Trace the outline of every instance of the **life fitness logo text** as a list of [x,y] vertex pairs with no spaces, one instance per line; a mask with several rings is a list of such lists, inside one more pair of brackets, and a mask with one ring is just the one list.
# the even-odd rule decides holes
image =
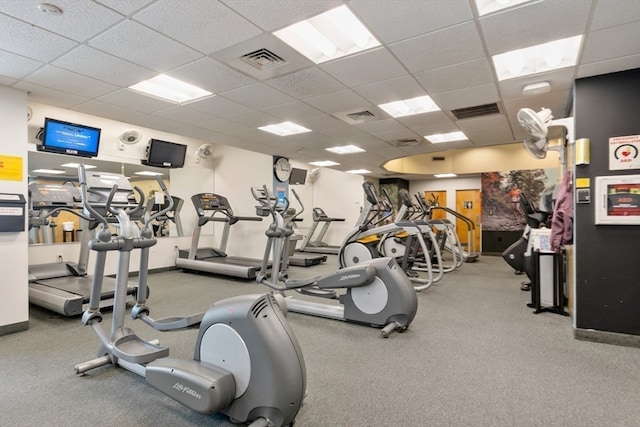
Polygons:
[[172,388],[177,390],[181,392],[192,396],[198,399],[202,399],[202,396],[194,390],[182,384],[177,382]]

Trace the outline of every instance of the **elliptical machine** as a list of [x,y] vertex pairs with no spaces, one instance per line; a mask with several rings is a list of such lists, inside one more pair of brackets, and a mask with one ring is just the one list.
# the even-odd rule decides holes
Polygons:
[[[144,196],[141,190],[135,187],[140,199],[136,207],[127,209],[117,208],[120,202],[127,199],[133,190],[125,176],[115,174],[115,181],[101,178],[100,173],[90,172],[88,180],[83,165],[79,171],[82,198],[85,209],[102,224],[102,228],[90,243],[90,248],[98,253],[89,309],[83,314],[82,324],[91,326],[101,341],[97,359],[75,366],[75,373],[80,374],[107,364],[117,365],[144,377],[154,387],[198,413],[207,414],[221,412],[237,423],[251,423],[251,427],[292,426],[303,400],[306,386],[306,372],[303,357],[297,341],[285,318],[286,303],[270,294],[248,295],[229,298],[214,304],[203,314],[155,320],[149,316],[150,310],[146,303],[149,248],[156,243],[148,224],[171,207],[171,198],[163,182],[158,178],[158,183],[170,202],[168,206],[145,219],[142,231],[128,217],[144,207]],[[132,316],[160,331],[176,330],[200,325],[195,347],[193,360],[169,358],[169,348],[138,337],[133,330],[124,326],[125,305],[124,292],[127,284],[130,254],[133,249],[141,249],[137,302],[132,311]],[[115,297],[111,332],[108,336],[100,325],[102,318],[98,303],[107,251],[119,250]],[[119,236],[114,236],[108,231],[106,217],[110,214],[116,216],[120,225]],[[103,188],[91,187],[92,182]],[[105,182],[112,187],[105,189]]]
[[[294,290],[302,294],[339,301],[340,306],[295,299],[290,297],[286,298],[288,311],[369,325],[376,328],[381,328],[381,335],[386,338],[394,331],[402,332],[408,328],[417,311],[417,297],[410,281],[393,258],[379,258],[351,267],[347,267],[326,276],[315,276],[307,279],[297,280],[289,279],[287,275],[288,261],[287,261],[289,238],[293,233],[293,222],[304,210],[304,206],[294,189],[290,189],[302,209],[285,223],[281,211],[287,211],[289,202],[285,197],[285,206],[278,206],[278,200],[265,186],[261,188],[251,187],[252,196],[261,204],[256,209],[257,215],[265,217],[271,215],[273,221],[266,233],[268,237],[261,270],[256,280],[281,294],[289,290]],[[267,271],[270,253],[273,261],[270,278]],[[337,290],[344,290],[339,296]]]

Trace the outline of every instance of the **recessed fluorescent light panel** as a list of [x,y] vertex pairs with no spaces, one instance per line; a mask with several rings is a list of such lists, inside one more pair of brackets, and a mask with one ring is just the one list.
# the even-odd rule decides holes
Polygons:
[[436,111],[440,110],[440,109],[429,96],[422,96],[378,105],[378,106],[394,118]]
[[336,162],[327,160],[328,161],[319,161],[309,162],[309,164],[314,166],[323,167],[336,166],[340,164]]
[[56,175],[59,174],[63,174],[66,172],[62,170],[48,169],[38,169],[31,171],[37,173],[52,174]]
[[448,178],[457,177],[457,175],[453,173],[445,173],[441,174],[434,174],[434,177],[439,178]]
[[[81,164],[75,163],[66,163],[61,165],[62,167],[73,168],[77,169],[80,165]],[[94,169],[97,167],[94,165],[84,165],[85,169]]]
[[162,176],[163,174],[158,172],[148,171],[140,171],[134,173],[135,175],[148,176]]
[[344,146],[338,146],[330,148],[326,148],[326,150],[337,154],[349,154],[361,152],[365,152],[365,150],[353,145],[346,145]]
[[349,55],[376,47],[381,45],[366,28],[346,6],[341,6],[304,21],[291,25],[273,33],[277,37],[317,64]]
[[286,122],[260,127],[258,129],[275,134],[281,136],[285,136],[307,132],[311,132],[311,130],[303,127],[292,122]]
[[364,169],[356,169],[354,170],[350,170],[346,171],[347,173],[356,174],[366,174],[371,173],[371,171]]
[[428,140],[432,143],[441,143],[454,141],[467,140],[467,136],[461,131],[452,132],[441,134],[437,134],[427,135],[423,137]]
[[161,73],[160,75],[133,85],[128,88],[134,91],[180,104],[184,104],[213,95],[212,93],[200,88]]
[[492,57],[497,75],[499,81],[541,73],[576,65],[576,63],[582,39],[582,35],[572,37],[558,40],[526,48],[503,53]]
[[475,1],[479,16],[483,16],[492,13],[508,8],[525,3],[531,2],[533,0],[475,0]]

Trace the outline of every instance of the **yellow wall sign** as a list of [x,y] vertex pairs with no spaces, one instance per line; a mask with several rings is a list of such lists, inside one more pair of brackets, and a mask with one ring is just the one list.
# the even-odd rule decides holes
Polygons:
[[0,155],[0,180],[15,181],[23,181],[23,157],[14,156]]
[[576,188],[589,188],[590,186],[590,178],[576,178],[575,185]]

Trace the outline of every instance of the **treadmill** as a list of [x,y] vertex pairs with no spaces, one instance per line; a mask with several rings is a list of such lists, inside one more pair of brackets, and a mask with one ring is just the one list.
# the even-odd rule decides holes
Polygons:
[[[28,267],[29,293],[29,303],[47,309],[65,316],[74,316],[82,314],[88,307],[91,288],[92,278],[87,275],[87,267],[90,254],[89,243],[91,231],[96,225],[80,212],[81,204],[79,189],[71,185],[48,184],[32,183],[29,188],[31,212],[30,227],[33,222],[39,227],[48,227],[47,218],[56,216],[61,211],[67,211],[80,217],[82,230],[78,262],[60,262],[32,265]],[[100,308],[112,307],[115,290],[115,278],[105,277],[100,300]],[[127,290],[127,302],[135,302],[136,284],[130,284]]]
[[[321,207],[314,207],[312,212],[313,224],[308,234],[302,242],[299,252],[306,252],[337,255],[341,247],[337,246],[330,246],[322,240],[324,237],[330,225],[334,222],[346,221],[344,218],[335,218],[327,216]],[[321,222],[323,225],[316,239],[311,241],[311,239],[317,228]]]
[[[221,195],[212,193],[201,193],[192,195],[191,199],[198,216],[198,222],[193,232],[190,250],[179,250],[179,255],[176,261],[176,267],[181,268],[187,272],[204,272],[254,280],[261,267],[261,260],[249,258],[227,256],[226,249],[231,226],[240,221],[262,221],[261,217],[235,216],[227,198]],[[200,249],[198,245],[202,228],[209,222],[224,222],[224,227],[219,248],[205,247]]]

